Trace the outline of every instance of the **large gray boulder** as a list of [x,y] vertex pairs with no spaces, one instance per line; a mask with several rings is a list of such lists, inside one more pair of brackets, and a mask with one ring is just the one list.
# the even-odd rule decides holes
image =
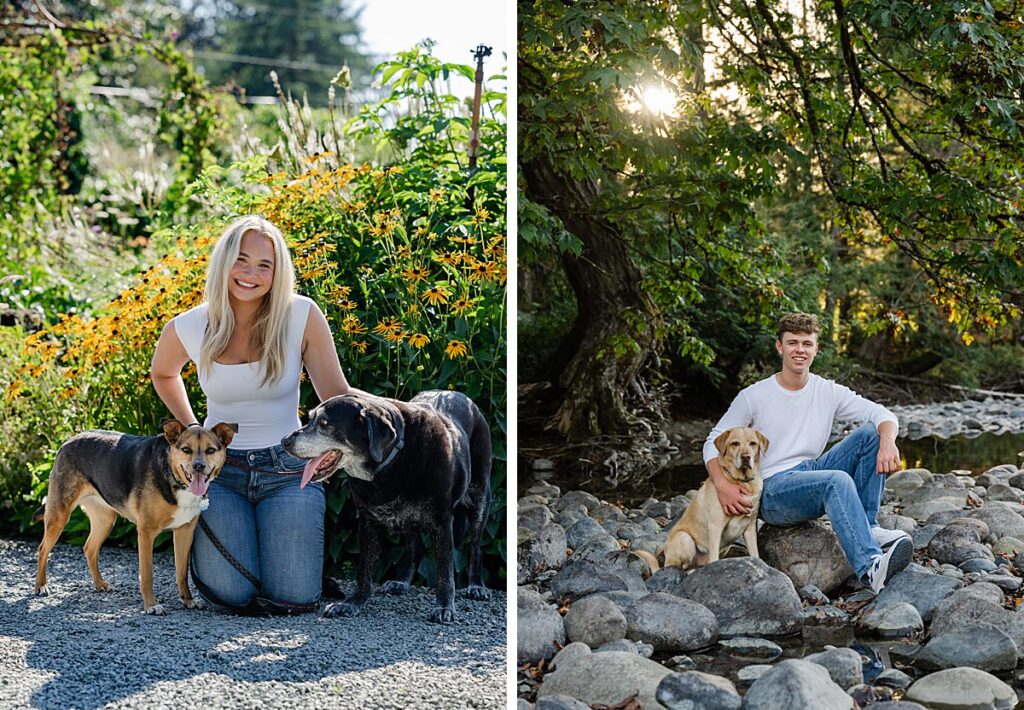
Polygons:
[[[854,573],[834,533],[823,524],[816,520],[797,525],[786,527],[764,525],[759,532],[759,549],[764,562],[786,574],[797,589],[811,583],[828,595],[843,584]],[[815,551],[812,556],[807,553],[811,550]]]
[[600,505],[600,501],[594,496],[587,492],[579,490],[575,490],[567,492],[553,502],[551,507],[558,512],[578,506],[581,506],[589,511],[596,509]]
[[787,576],[758,559],[743,557],[720,560],[696,570],[680,583],[677,593],[710,609],[718,621],[718,634],[723,637],[742,636],[763,636],[782,635],[798,631],[802,627],[803,613],[801,602],[792,582]]
[[907,506],[903,509],[902,514],[913,519],[919,523],[924,523],[936,514],[958,514],[963,507],[947,500],[937,500],[912,504]]
[[517,510],[518,528],[526,528],[536,532],[540,530],[545,526],[553,521],[552,515],[549,509],[543,505],[534,503],[530,504],[519,505]]
[[643,708],[657,708],[656,690],[661,680],[671,672],[662,665],[631,652],[604,652],[579,657],[569,662],[563,663],[552,673],[546,676],[538,691],[538,699],[555,695],[568,695],[590,706],[597,705],[617,706],[634,695]]
[[828,647],[825,651],[809,655],[804,660],[824,667],[833,681],[842,688],[846,689],[864,683],[863,672],[863,662],[859,653],[849,648],[842,648]]
[[909,469],[897,472],[886,477],[885,487],[901,497],[921,487],[925,483],[925,479],[918,470]]
[[593,649],[626,636],[627,625],[625,616],[615,604],[607,598],[599,596],[589,596],[575,602],[563,619],[567,638],[571,642],[581,642]]
[[603,568],[590,561],[581,561],[565,566],[549,581],[549,587],[555,598],[561,601],[572,601],[599,592],[622,590],[627,590],[627,583],[619,576],[613,572]]
[[988,525],[991,535],[996,539],[1009,536],[1024,540],[1024,517],[1017,513],[1011,503],[1001,502],[991,502],[973,512],[969,516],[983,521]]
[[1008,635],[1013,641],[1019,653],[1024,649],[1024,618],[1020,615],[1005,609],[1000,605],[984,599],[977,595],[963,594],[944,602],[936,607],[930,631],[933,639],[948,633],[960,632],[968,634],[984,627],[996,629]]
[[868,635],[884,639],[890,639],[912,637],[922,632],[924,628],[924,623],[917,609],[909,603],[903,602],[891,602],[886,605],[865,610],[858,623],[859,628]]
[[790,659],[781,662],[760,676],[747,691],[741,706],[744,710],[792,710],[796,708],[814,708],[818,710],[849,710],[855,707],[853,699],[843,689],[833,682],[828,673],[822,666],[802,660]]
[[518,663],[534,663],[553,657],[560,646],[564,645],[566,640],[563,620],[557,609],[544,601],[538,593],[520,587],[518,591],[517,606],[517,639],[516,646]]
[[915,656],[914,663],[921,668],[932,669],[944,669],[960,667],[971,667],[986,671],[998,671],[1011,670],[1016,667],[1018,660],[1018,647],[1009,635],[998,629],[983,626],[975,629],[952,631],[931,638],[927,645]]
[[575,550],[593,538],[599,536],[605,536],[608,534],[601,525],[596,521],[589,517],[583,517],[566,528],[566,536],[567,546]]
[[948,502],[959,508],[965,507],[968,493],[964,488],[948,488],[931,485],[927,485],[902,495],[902,502],[908,506],[940,501]]
[[699,603],[662,592],[654,592],[636,601],[625,613],[628,638],[651,644],[656,651],[690,651],[708,647],[714,644],[718,636],[718,626],[715,615]]
[[656,693],[657,701],[670,710],[740,710],[741,698],[733,684],[726,678],[696,671],[686,671],[678,673],[672,673],[664,677],[658,686]]
[[539,530],[519,527],[519,541],[517,553],[517,558],[522,567],[533,574],[547,569],[560,568],[566,560],[567,556],[565,532],[561,526],[553,522],[545,525]]
[[930,621],[936,605],[943,599],[961,587],[963,583],[959,580],[930,572],[917,565],[911,565],[893,577],[872,603],[869,610],[880,608],[892,603],[905,602],[915,607],[924,622]]
[[574,564],[584,562],[592,562],[604,567],[605,559],[609,553],[618,552],[621,548],[617,541],[607,532],[593,536],[574,550],[572,556],[568,559],[568,564]]
[[996,710],[1009,710],[1017,704],[1017,695],[1010,686],[987,672],[972,668],[963,667],[945,670],[930,674],[913,683],[904,697],[906,701],[917,702],[933,710],[975,710],[985,708]]
[[972,527],[955,524],[949,524],[944,527],[933,536],[929,543],[927,550],[929,556],[935,559],[940,563],[959,565],[967,560],[980,558],[993,559],[993,554],[989,548],[982,543],[978,531]]

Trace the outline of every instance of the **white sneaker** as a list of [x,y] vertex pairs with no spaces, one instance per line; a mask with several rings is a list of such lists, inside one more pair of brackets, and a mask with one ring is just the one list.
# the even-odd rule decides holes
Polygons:
[[913,546],[908,535],[891,544],[883,553],[872,558],[872,564],[864,575],[864,583],[876,594],[880,592],[893,576],[907,567],[912,558]]
[[911,539],[909,534],[903,531],[886,529],[878,526],[870,528],[873,537],[881,549],[884,551],[901,539]]

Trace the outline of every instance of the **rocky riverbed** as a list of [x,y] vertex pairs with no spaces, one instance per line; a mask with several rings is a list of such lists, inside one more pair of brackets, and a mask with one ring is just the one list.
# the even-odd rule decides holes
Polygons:
[[518,507],[518,691],[520,708],[567,709],[597,705],[654,708],[817,708],[1015,708],[1024,679],[1024,606],[1020,605],[1024,564],[1024,471],[1011,462],[972,476],[966,471],[934,473],[919,468],[888,477],[879,524],[912,534],[916,560],[877,596],[855,588],[850,570],[826,519],[791,528],[760,528],[761,561],[740,553],[686,574],[672,567],[645,578],[646,565],[633,550],[654,551],[664,543],[666,528],[686,507],[693,492],[666,500],[649,499],[637,508],[621,507],[579,490],[564,491],[542,480],[523,490]]

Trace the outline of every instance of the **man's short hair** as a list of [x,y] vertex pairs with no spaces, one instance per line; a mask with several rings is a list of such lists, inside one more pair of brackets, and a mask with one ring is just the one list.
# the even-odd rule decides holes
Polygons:
[[799,334],[820,334],[820,328],[817,316],[812,314],[800,313],[788,313],[783,315],[779,323],[778,334],[778,340],[782,340],[784,333],[788,332]]

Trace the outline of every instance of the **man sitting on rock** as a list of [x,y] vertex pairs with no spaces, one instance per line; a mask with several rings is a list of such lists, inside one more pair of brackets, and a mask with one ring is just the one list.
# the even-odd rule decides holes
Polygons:
[[[895,441],[898,431],[898,419],[887,408],[868,400],[844,386],[810,373],[810,367],[818,350],[819,325],[816,316],[794,312],[781,318],[776,347],[783,360],[781,371],[742,390],[708,436],[703,449],[704,460],[724,511],[730,515],[750,514],[751,503],[740,486],[724,477],[713,440],[730,427],[755,427],[771,442],[760,463],[764,482],[759,516],[771,525],[788,526],[827,515],[859,582],[878,593],[895,573],[905,568],[912,558],[913,544],[905,532],[880,528],[876,519],[884,486],[884,475],[901,470],[900,456]],[[823,455],[835,417],[865,423]]]

